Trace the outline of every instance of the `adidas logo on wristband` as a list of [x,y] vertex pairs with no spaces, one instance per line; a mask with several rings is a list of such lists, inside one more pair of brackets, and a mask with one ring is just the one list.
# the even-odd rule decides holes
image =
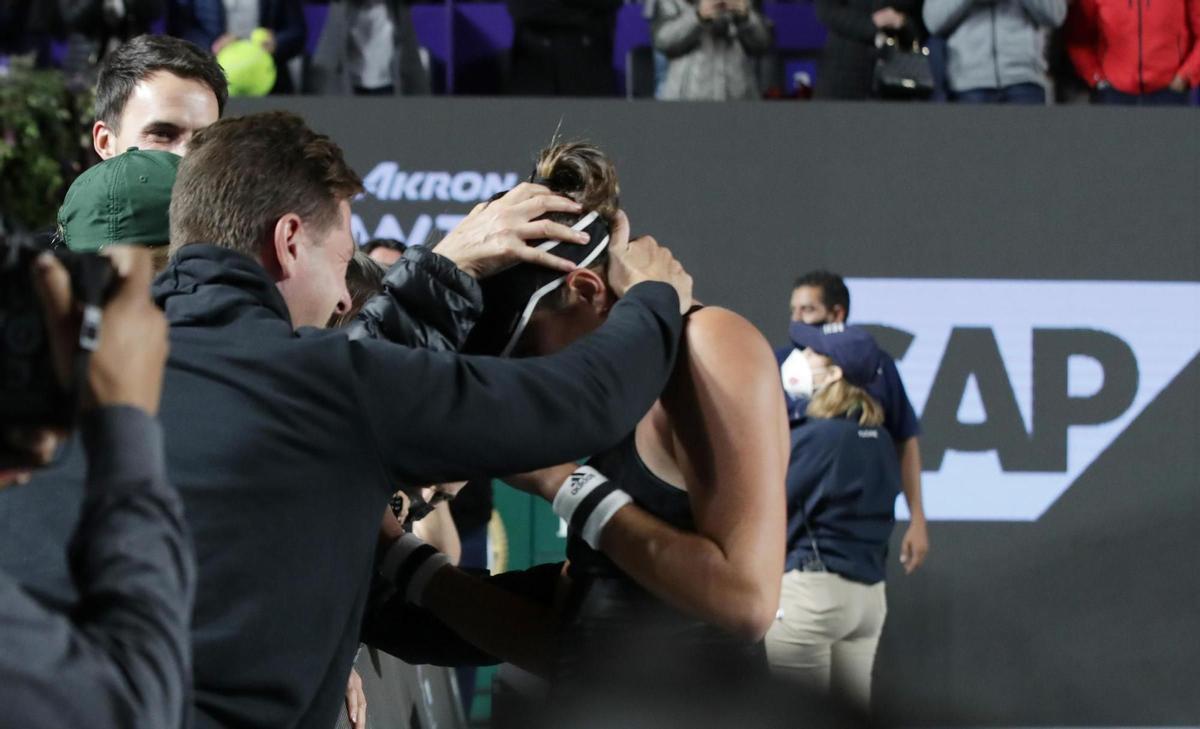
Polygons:
[[591,547],[598,550],[600,535],[604,527],[620,508],[632,502],[632,498],[595,469],[589,466],[580,466],[563,484],[556,495],[553,504],[554,512],[568,524],[568,533],[578,535]]

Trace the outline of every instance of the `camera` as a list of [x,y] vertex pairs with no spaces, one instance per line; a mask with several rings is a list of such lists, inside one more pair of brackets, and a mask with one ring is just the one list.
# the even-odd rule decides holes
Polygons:
[[[44,249],[27,240],[16,238],[0,239],[0,427],[67,427],[73,423],[78,410],[76,392],[63,385],[56,374],[46,326],[43,306],[34,284],[33,265]],[[110,260],[95,253],[72,252],[64,247],[50,251],[64,264],[69,274],[74,299],[83,309],[83,321],[79,339],[81,352],[94,346],[99,320],[99,310],[114,291],[117,278]]]

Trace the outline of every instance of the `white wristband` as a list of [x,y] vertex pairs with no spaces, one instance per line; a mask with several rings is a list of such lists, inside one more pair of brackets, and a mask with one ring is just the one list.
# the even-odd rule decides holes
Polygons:
[[419,547],[426,545],[423,541],[410,532],[406,532],[387,549],[379,569],[381,574],[390,581],[394,581],[397,570]]
[[393,583],[397,590],[404,593],[406,600],[420,606],[422,594],[435,573],[451,562],[447,557],[411,533],[406,533],[387,550],[380,566],[380,571],[384,578]]
[[553,502],[553,511],[567,523],[568,533],[580,536],[592,548],[598,550],[600,535],[604,527],[613,517],[619,509],[633,501],[627,493],[617,488],[602,474],[590,466],[580,466],[561,486]]
[[607,478],[592,467],[584,465],[576,469],[564,482],[556,494],[551,506],[555,514],[570,524],[575,511],[591,492],[600,486],[608,482]]
[[600,547],[599,541],[602,530],[621,508],[633,501],[632,497],[624,491],[615,490],[603,499],[595,508],[588,517],[581,531],[581,538],[593,549],[599,551]]
[[434,575],[444,567],[450,564],[450,560],[445,554],[438,552],[425,560],[417,569],[409,582],[405,593],[407,601],[418,606],[423,606],[423,593]]

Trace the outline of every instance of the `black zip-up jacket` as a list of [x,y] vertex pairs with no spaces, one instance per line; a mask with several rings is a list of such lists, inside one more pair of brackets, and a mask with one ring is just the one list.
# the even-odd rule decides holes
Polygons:
[[[114,406],[96,409],[83,418],[81,440],[87,463],[83,508],[70,549],[71,570],[80,601],[69,611],[50,608],[21,588],[11,576],[0,571],[0,725],[27,729],[73,727],[116,729],[123,727],[179,727],[183,720],[190,682],[190,645],[188,631],[196,573],[179,497],[166,479],[161,428],[153,418],[133,407]],[[35,483],[18,489],[39,488]]]
[[432,352],[369,338],[349,339],[340,331],[292,330],[284,302],[263,269],[248,258],[223,248],[189,245],[156,283],[155,296],[170,320],[172,348],[162,406],[171,472],[183,495],[195,537],[200,580],[193,625],[197,726],[329,728],[337,718],[356,646],[369,585],[377,530],[388,497],[399,481],[421,483],[524,471],[570,460],[607,448],[635,425],[663,388],[674,358],[681,325],[675,292],[663,284],[638,285],[611,313],[608,323],[593,335],[553,357],[515,361]]

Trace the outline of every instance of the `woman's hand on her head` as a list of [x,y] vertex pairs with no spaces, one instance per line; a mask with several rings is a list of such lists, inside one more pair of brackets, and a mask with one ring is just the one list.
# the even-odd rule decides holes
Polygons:
[[554,194],[546,187],[523,182],[495,201],[478,205],[434,248],[437,253],[451,260],[463,271],[477,280],[493,275],[520,263],[532,263],[567,272],[574,270],[575,265],[566,259],[527,245],[531,241],[550,239],[579,244],[588,242],[587,234],[541,217],[552,212],[581,213],[583,208],[571,199]]
[[659,281],[667,283],[675,289],[679,297],[681,314],[692,307],[692,279],[667,248],[660,246],[653,237],[643,236],[635,240],[629,238],[629,220],[622,210],[617,216],[610,235],[608,281],[616,296],[623,297],[633,286],[646,281]]

